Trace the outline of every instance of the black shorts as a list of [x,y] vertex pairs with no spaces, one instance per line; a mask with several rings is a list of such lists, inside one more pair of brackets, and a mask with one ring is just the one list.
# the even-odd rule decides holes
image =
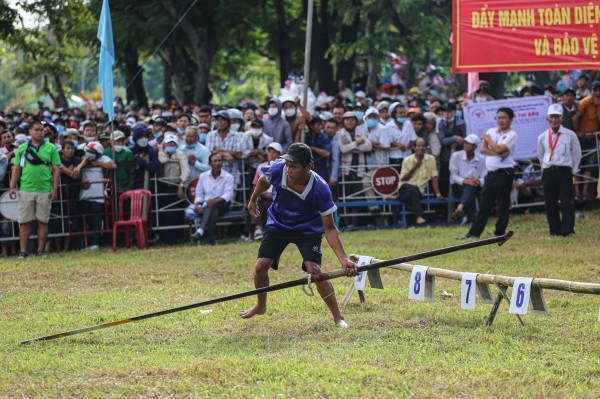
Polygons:
[[274,259],[271,269],[278,270],[280,256],[288,245],[292,243],[297,246],[303,258],[302,270],[307,271],[304,262],[312,262],[321,265],[322,258],[321,245],[323,234],[303,234],[292,232],[268,229],[265,232],[259,249],[257,258],[261,258]]

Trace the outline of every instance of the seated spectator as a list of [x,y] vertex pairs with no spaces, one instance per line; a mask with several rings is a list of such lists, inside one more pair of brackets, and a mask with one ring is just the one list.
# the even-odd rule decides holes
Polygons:
[[327,135],[323,130],[323,125],[320,117],[313,117],[308,124],[309,131],[305,138],[305,142],[311,149],[313,156],[313,170],[326,181],[329,181],[329,174],[328,159],[331,154],[331,148],[332,148],[330,140]]
[[148,179],[154,177],[159,171],[158,153],[153,147],[149,146],[149,135],[145,126],[138,126],[133,129],[132,138],[135,144],[131,148],[136,166],[134,177],[134,188],[143,188],[151,190],[153,189],[149,183]]
[[460,202],[452,216],[455,220],[461,219],[465,214],[469,215],[471,220],[474,218],[476,212],[475,201],[479,196],[486,172],[485,163],[485,157],[475,151],[479,143],[478,135],[470,134],[465,138],[464,145],[464,150],[454,152],[451,156],[449,165],[450,173],[450,179],[453,197],[460,198]]
[[189,187],[190,182],[198,178],[201,173],[210,170],[210,167],[208,163],[210,152],[204,145],[199,142],[199,130],[193,126],[189,126],[185,132],[184,144],[179,146],[179,150],[187,156],[189,167],[189,174],[187,179],[184,184],[185,188]]
[[423,224],[427,222],[423,217],[423,211],[420,202],[430,181],[431,182],[437,199],[442,198],[438,184],[438,175],[435,162],[435,158],[431,155],[425,153],[426,151],[425,141],[420,138],[416,140],[415,153],[404,159],[400,175],[399,194],[388,197],[391,199],[398,199],[408,204],[414,213],[416,224]]
[[201,227],[194,233],[192,237],[197,240],[203,240],[210,245],[215,245],[215,237],[217,220],[218,216],[222,216],[229,211],[230,204],[233,199],[234,191],[234,177],[223,169],[224,158],[218,153],[212,153],[209,158],[209,163],[211,167],[210,171],[203,172],[200,176],[196,189],[195,201],[195,212],[202,215]]
[[115,170],[117,166],[109,157],[103,155],[104,149],[99,142],[93,141],[85,145],[84,149],[86,162],[81,177],[82,182],[80,194],[79,195],[81,212],[84,216],[83,220],[87,227],[87,232],[85,243],[85,249],[94,250],[99,249],[100,239],[105,211],[105,198],[106,194],[105,187],[104,170]]
[[517,179],[514,186],[518,190],[517,199],[518,204],[529,204],[540,201],[543,201],[544,197],[544,192],[542,186],[542,172],[540,166],[532,162],[523,169],[522,177]]

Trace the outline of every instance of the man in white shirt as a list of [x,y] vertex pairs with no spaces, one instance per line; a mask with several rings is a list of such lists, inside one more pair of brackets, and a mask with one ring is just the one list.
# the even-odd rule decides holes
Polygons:
[[499,207],[498,221],[495,226],[494,236],[504,235],[509,220],[510,198],[514,176],[513,166],[514,162],[512,154],[516,147],[517,135],[511,126],[514,115],[513,109],[506,107],[502,107],[497,110],[497,119],[498,127],[489,129],[482,137],[481,153],[486,155],[486,167],[487,173],[481,195],[480,208],[475,221],[468,233],[458,239],[478,238],[484,230],[493,207],[497,200]]
[[196,212],[202,215],[201,227],[193,234],[192,238],[199,240],[204,240],[208,245],[215,245],[214,239],[218,215],[220,216],[228,212],[234,193],[234,177],[229,173],[223,170],[223,156],[218,153],[212,153],[209,158],[209,164],[212,169],[201,174],[198,181],[194,203]]
[[452,216],[456,220],[461,218],[466,214],[472,214],[475,209],[475,201],[479,196],[486,172],[484,156],[475,152],[480,141],[478,136],[474,134],[470,134],[464,140],[463,150],[452,153],[449,163],[450,179],[453,197],[460,198],[460,202]]
[[405,106],[400,103],[394,103],[390,108],[391,117],[390,122],[386,127],[391,138],[391,145],[389,151],[389,163],[400,171],[404,159],[411,155],[417,138],[416,133],[409,118],[407,118]]
[[544,190],[545,205],[550,234],[554,236],[574,236],[575,212],[574,202],[575,192],[573,181],[573,176],[578,170],[581,159],[581,148],[576,133],[562,126],[563,110],[561,104],[553,104],[548,107],[547,118],[551,128],[546,130],[539,135],[537,144],[539,161],[542,168],[542,183]]

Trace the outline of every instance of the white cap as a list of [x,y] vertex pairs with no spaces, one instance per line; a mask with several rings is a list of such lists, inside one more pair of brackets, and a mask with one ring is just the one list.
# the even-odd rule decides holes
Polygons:
[[479,137],[477,135],[473,134],[469,134],[464,140],[469,143],[478,146],[480,141]]
[[356,98],[357,97],[365,98],[366,97],[366,93],[363,91],[357,91],[355,94]]
[[166,134],[164,140],[164,144],[167,144],[172,142],[177,144],[178,142],[177,136],[173,134]]
[[283,151],[282,145],[277,142],[273,142],[268,145],[267,149],[271,148],[280,153],[280,155]]
[[372,107],[371,107],[367,109],[365,113],[365,117],[367,117],[372,114],[375,114],[379,116],[379,112],[376,108]]
[[547,114],[548,116],[553,115],[558,115],[562,116],[563,114],[562,104],[551,104],[548,108]]

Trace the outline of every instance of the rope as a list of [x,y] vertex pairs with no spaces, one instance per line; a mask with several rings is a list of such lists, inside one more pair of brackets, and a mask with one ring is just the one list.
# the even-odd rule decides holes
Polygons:
[[307,277],[307,284],[303,285],[302,286],[303,291],[306,295],[310,297],[314,296],[314,292],[312,288],[311,279],[311,274],[308,274]]

